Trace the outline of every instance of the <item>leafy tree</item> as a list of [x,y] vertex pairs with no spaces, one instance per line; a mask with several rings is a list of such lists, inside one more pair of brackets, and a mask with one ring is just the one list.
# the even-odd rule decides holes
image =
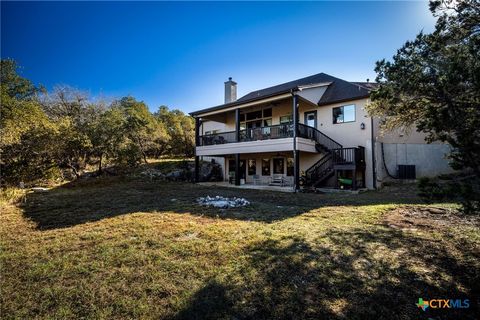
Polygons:
[[8,183],[12,184],[21,181],[31,181],[41,178],[51,170],[55,165],[51,158],[52,147],[51,138],[56,132],[55,126],[44,113],[37,99],[37,94],[42,90],[36,87],[28,80],[18,75],[16,63],[12,60],[2,60],[0,75],[1,80],[0,87],[1,94],[0,119],[0,151],[2,156],[0,161],[2,184]]
[[155,148],[156,143],[161,144],[164,139],[166,139],[166,132],[149,111],[145,103],[136,101],[133,97],[125,97],[113,104],[113,108],[120,110],[123,114],[125,119],[124,126],[124,132],[129,140],[127,151],[134,159],[136,154],[139,153],[143,159],[146,164],[149,151]]
[[92,141],[96,128],[93,127],[105,109],[103,103],[90,103],[88,94],[68,86],[57,86],[51,94],[46,95],[42,103],[45,111],[51,120],[57,122],[59,131],[56,139],[57,143],[55,155],[58,165],[62,168],[68,168],[74,173],[76,177],[79,177],[81,172],[91,160],[94,151]]
[[406,42],[393,58],[393,61],[382,60],[377,62],[376,69],[379,88],[372,93],[372,102],[369,107],[369,113],[385,118],[385,127],[390,128],[416,125],[418,130],[427,133],[429,142],[438,140],[449,143],[454,149],[451,155],[452,165],[455,169],[470,168],[480,177],[480,108],[480,2],[476,0],[457,1],[448,0],[444,1],[431,1],[430,7],[433,14],[438,17],[434,32],[430,34],[419,33],[415,40]]
[[380,60],[376,65],[378,89],[372,93],[372,103],[367,107],[370,114],[384,118],[385,128],[409,127],[415,125],[418,131],[426,133],[428,142],[438,141],[447,142],[454,148],[450,155],[452,167],[456,169],[471,169],[478,180],[480,174],[480,2],[476,0],[456,1],[452,0],[430,1],[430,10],[437,19],[434,32],[430,34],[419,33],[414,41],[408,41],[395,54],[392,61]]
[[175,156],[191,157],[194,153],[194,122],[193,118],[176,109],[171,110],[166,106],[160,106],[158,110],[154,115],[160,123],[163,123],[170,137],[168,148],[168,153]]

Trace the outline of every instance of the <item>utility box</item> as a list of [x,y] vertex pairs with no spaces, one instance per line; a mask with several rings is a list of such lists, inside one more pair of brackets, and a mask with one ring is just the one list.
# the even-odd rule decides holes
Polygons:
[[407,179],[412,180],[416,179],[416,169],[415,165],[398,165],[397,174],[398,178],[401,179]]

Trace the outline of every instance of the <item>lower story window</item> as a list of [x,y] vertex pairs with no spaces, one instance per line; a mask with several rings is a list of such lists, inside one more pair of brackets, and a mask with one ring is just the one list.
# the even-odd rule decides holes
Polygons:
[[284,159],[282,158],[277,158],[273,159],[274,174],[284,174]]
[[262,159],[262,175],[266,176],[270,176],[270,159]]
[[288,158],[287,161],[287,176],[293,176],[294,174],[294,159],[292,158]]
[[251,159],[249,160],[248,161],[248,175],[255,175],[256,173],[256,161],[255,159]]

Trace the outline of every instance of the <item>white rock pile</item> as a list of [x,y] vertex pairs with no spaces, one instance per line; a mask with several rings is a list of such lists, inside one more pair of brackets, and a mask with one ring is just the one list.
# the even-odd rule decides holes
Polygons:
[[218,208],[233,208],[242,207],[250,205],[250,202],[244,198],[227,198],[219,196],[212,197],[208,196],[207,197],[203,197],[197,198],[197,202],[199,205],[206,206],[210,206]]

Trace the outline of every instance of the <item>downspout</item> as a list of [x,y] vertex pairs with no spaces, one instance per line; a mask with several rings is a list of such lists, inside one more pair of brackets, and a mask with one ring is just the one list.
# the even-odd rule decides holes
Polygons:
[[375,142],[374,125],[374,120],[372,116],[371,119],[371,138],[372,148],[371,146],[372,154],[372,163],[373,183],[373,188],[376,189],[377,189],[377,178],[376,165],[375,150],[375,146],[376,140]]

